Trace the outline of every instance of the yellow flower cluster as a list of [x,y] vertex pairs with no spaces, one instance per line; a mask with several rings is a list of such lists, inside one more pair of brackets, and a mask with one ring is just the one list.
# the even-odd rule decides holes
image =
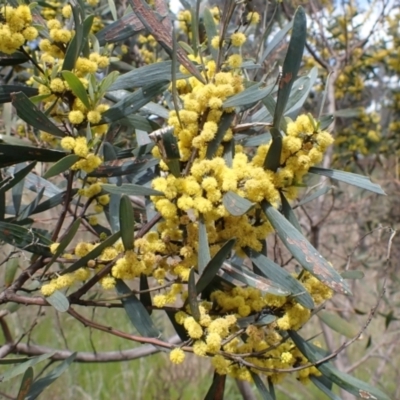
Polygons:
[[102,163],[102,159],[94,153],[90,153],[89,150],[86,138],[84,137],[79,137],[75,138],[71,137],[64,137],[61,141],[61,147],[67,150],[71,150],[77,155],[82,158],[74,164],[71,168],[73,170],[82,170],[89,173],[96,169]]
[[[225,354],[241,355],[244,360],[256,366],[271,369],[286,369],[298,365],[306,364],[307,361],[290,339],[285,341],[279,332],[290,329],[296,330],[306,323],[310,317],[310,310],[304,308],[292,299],[268,294],[263,296],[259,290],[249,287],[244,288],[236,287],[229,291],[217,291],[212,293],[210,301],[202,301],[199,306],[200,316],[198,320],[191,316],[189,307],[186,307],[186,312],[180,310],[175,316],[176,322],[184,327],[193,342],[193,350],[196,355],[203,356],[211,356],[213,365],[219,374],[227,374],[235,378],[252,381],[249,370],[232,362]],[[316,304],[329,299],[332,295],[332,290],[306,272],[302,277],[301,281],[312,296]],[[238,335],[240,318],[246,317],[250,314],[255,315],[263,310],[267,310],[274,315],[281,315],[276,321],[266,325],[249,324],[245,330],[246,336]],[[318,369],[312,367],[300,371],[298,376],[301,381],[306,382],[309,375],[319,375]],[[264,373],[275,382],[279,382],[285,375],[282,374]],[[175,357],[171,356],[171,361],[176,362]],[[224,357],[221,352],[225,353]]]
[[157,41],[155,39],[152,35],[139,35],[138,39],[139,47],[139,51],[142,61],[146,64],[151,64],[161,60],[157,60],[157,53],[156,49],[157,45]]
[[[361,107],[359,114],[354,118],[353,118],[351,123],[341,129],[337,134],[335,140],[335,145],[342,150],[334,153],[333,161],[346,160],[355,154],[368,155],[381,141],[381,127],[379,114],[375,112],[371,112],[367,113],[365,109]],[[384,151],[381,145],[379,150]]]
[[11,54],[24,45],[26,41],[34,40],[38,36],[38,32],[36,28],[32,26],[32,18],[31,11],[28,5],[20,5],[16,8],[9,6],[4,6],[0,8],[0,14],[3,16],[3,20],[0,24],[0,51],[7,54]]
[[90,271],[86,268],[81,268],[75,271],[75,272],[59,276],[56,278],[51,280],[51,282],[42,286],[41,289],[41,293],[46,297],[51,295],[57,290],[63,289],[71,286],[75,283],[85,281],[91,276]]
[[[288,199],[293,199],[297,193],[296,187],[311,167],[322,160],[323,153],[333,140],[329,133],[318,129],[314,120],[308,115],[300,115],[296,121],[288,124],[287,134],[283,139],[283,146],[281,158],[281,168],[276,172],[265,170],[263,164],[271,144],[259,146],[254,157],[250,160],[244,149],[237,144],[231,167],[227,165],[223,157],[218,156],[207,160],[205,156],[208,144],[215,136],[218,121],[214,118],[222,116],[222,110],[209,108],[211,95],[203,96],[203,92],[196,91],[194,96],[184,96],[185,109],[180,111],[181,127],[174,110],[170,114],[169,123],[175,128],[182,161],[188,161],[193,148],[198,149],[198,156],[194,161],[188,176],[177,178],[169,173],[153,180],[153,187],[166,195],[152,197],[155,206],[165,220],[158,227],[161,237],[168,236],[176,238],[186,237],[186,244],[195,250],[198,246],[197,239],[189,232],[197,230],[197,222],[189,219],[182,223],[182,219],[189,211],[197,219],[201,214],[205,220],[210,245],[220,243],[233,237],[237,238],[236,247],[238,251],[247,246],[257,250],[261,250],[261,241],[273,230],[265,216],[260,215],[256,225],[254,217],[261,201],[266,200],[275,205],[280,201],[280,191],[284,191]],[[232,191],[256,204],[253,210],[242,216],[231,216],[223,203],[223,197],[228,191]],[[208,106],[209,111],[201,130],[198,125],[198,114],[195,110],[201,110]],[[232,131],[228,130],[224,140],[231,141]],[[218,154],[222,153],[224,146],[220,146]],[[227,73],[222,73],[226,76],[235,77]],[[204,103],[199,102],[199,97]]]

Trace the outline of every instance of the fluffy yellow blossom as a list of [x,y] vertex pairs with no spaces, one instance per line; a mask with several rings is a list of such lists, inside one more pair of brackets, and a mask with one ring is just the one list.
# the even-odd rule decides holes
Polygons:
[[255,25],[259,23],[260,19],[260,14],[258,12],[252,11],[248,13],[246,18],[248,22],[252,25]]
[[243,60],[241,56],[238,54],[234,54],[230,56],[229,55],[228,62],[227,60],[229,66],[232,68],[239,68],[242,64]]
[[112,289],[115,287],[116,282],[115,278],[114,278],[110,276],[106,276],[100,280],[100,283],[103,288],[107,290]]
[[52,295],[56,290],[56,286],[52,283],[49,283],[42,286],[41,289],[40,288],[42,294],[47,297]]
[[38,34],[37,28],[30,26],[26,28],[22,31],[22,34],[26,40],[31,41],[37,38]]
[[64,18],[70,18],[72,14],[72,10],[71,5],[67,4],[69,5],[64,6],[62,9],[62,14]]
[[107,194],[108,195],[103,195],[98,197],[98,199],[97,199],[100,204],[104,206],[108,204],[109,204],[110,200],[110,196]]
[[218,36],[214,36],[211,40],[211,46],[216,49],[218,49],[220,45],[220,37]]
[[93,124],[97,124],[101,120],[101,116],[100,112],[96,111],[89,111],[87,115],[87,118],[89,122]]
[[75,255],[82,257],[86,256],[94,247],[94,245],[90,243],[84,242],[79,242],[75,248]]
[[88,219],[88,221],[90,225],[94,226],[98,225],[98,220],[97,216],[91,215],[93,216],[89,216]]
[[82,112],[78,110],[76,111],[71,111],[68,116],[69,120],[72,124],[79,124],[83,122],[84,118],[84,116]]
[[52,243],[50,246],[50,252],[53,254],[55,254],[60,244],[61,243]]
[[76,143],[74,138],[70,136],[65,136],[67,137],[62,138],[60,143],[62,148],[66,150],[73,150],[76,144]]
[[231,42],[234,47],[241,47],[245,42],[246,41],[246,37],[244,33],[238,32],[236,32],[232,34],[230,38]]
[[91,61],[87,58],[79,57],[76,62],[75,67],[76,70],[79,75],[79,76],[84,75],[88,73],[92,73],[96,72],[97,68],[98,67],[96,62]]
[[202,337],[203,333],[201,326],[197,323],[193,317],[189,317],[185,319],[183,324],[188,333],[190,337],[194,339],[198,339]]
[[169,357],[171,362],[175,364],[180,364],[184,361],[185,357],[185,354],[183,350],[179,348],[174,348],[170,353]]
[[50,90],[51,88],[52,92],[59,93],[63,92],[65,90],[65,86],[63,80],[59,78],[55,78],[51,81],[50,86]]
[[167,303],[167,301],[166,296],[162,294],[158,294],[153,297],[153,302],[154,306],[160,308],[164,307]]
[[118,251],[113,247],[108,247],[104,249],[99,258],[102,261],[110,261],[114,259],[118,256]]
[[207,345],[204,341],[200,340],[197,340],[193,345],[193,350],[194,354],[195,354],[202,357],[206,356],[207,350]]

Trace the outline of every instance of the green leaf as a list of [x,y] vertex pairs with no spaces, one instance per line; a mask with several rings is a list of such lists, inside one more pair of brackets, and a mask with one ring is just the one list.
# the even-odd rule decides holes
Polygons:
[[77,353],[75,352],[63,361],[46,376],[34,382],[25,400],[33,400],[37,398],[44,390],[61,376],[69,367],[73,362],[76,357]]
[[[196,56],[197,57],[199,50],[199,2],[196,2],[196,7],[190,9],[191,15],[191,44],[194,50],[194,56]],[[175,50],[173,47],[173,51]]]
[[116,7],[114,0],[108,0],[108,4],[110,9],[110,11],[115,22],[118,18]]
[[[55,195],[39,204],[31,213],[30,215],[36,214],[41,212],[46,211],[59,205],[64,201],[66,197],[67,191],[65,191]],[[71,190],[71,198],[77,193],[79,189],[77,188]],[[44,195],[46,195],[46,191],[45,189]]]
[[106,93],[116,80],[120,74],[119,73],[118,71],[112,71],[102,80],[99,86],[98,91],[99,92],[95,94],[100,98],[103,97],[105,93]]
[[46,301],[52,306],[59,312],[67,312],[69,308],[70,305],[68,300],[66,296],[61,292],[57,290],[53,293],[53,294],[47,297],[46,296]]
[[344,294],[351,294],[351,291],[337,271],[330,265],[295,227],[281,214],[272,206],[264,200],[261,206],[268,219],[282,241],[294,257],[300,264],[304,268],[308,271],[323,283],[335,291]]
[[91,109],[89,98],[85,88],[79,78],[73,73],[69,71],[62,71],[61,73],[64,79],[67,83],[72,92],[76,97],[80,99],[87,109]]
[[0,382],[4,382],[9,380],[17,376],[25,373],[25,372],[28,368],[33,366],[40,362],[45,360],[53,356],[53,355],[57,352],[53,351],[36,357],[33,357],[15,367],[16,368],[9,369],[3,373],[0,377]]
[[220,120],[218,124],[218,128],[215,136],[213,140],[209,142],[207,149],[206,156],[207,159],[211,159],[215,156],[222,141],[227,131],[230,127],[235,116],[235,113],[223,113]]
[[[12,187],[11,192],[14,210],[15,211],[14,215],[18,215],[21,207],[22,198],[24,189],[24,179],[20,181]],[[15,178],[15,173],[17,173],[22,170],[25,166],[25,163],[20,163],[22,164],[17,164],[14,169],[14,176]]]
[[334,188],[332,187],[334,186],[323,186],[323,187],[317,190],[308,196],[302,199],[294,208],[296,208],[304,205],[318,198],[319,197],[324,195]]
[[13,175],[11,179],[8,177],[4,179],[4,180],[0,182],[0,193],[4,193],[8,191],[8,190],[16,185],[23,180],[36,165],[36,161],[35,161],[20,169],[16,172]]
[[277,296],[288,296],[290,293],[278,284],[256,274],[246,267],[237,265],[231,265],[227,263],[224,263],[222,269],[221,277],[234,285],[236,280],[259,290],[263,293],[268,293],[273,294]]
[[261,58],[260,62],[262,63],[268,56],[280,43],[286,36],[288,31],[292,28],[294,19],[285,25],[274,37],[268,44]]
[[43,178],[47,179],[62,173],[69,169],[81,158],[77,155],[73,154],[70,154],[65,157],[61,159],[49,168],[43,176]]
[[327,396],[332,400],[341,400],[341,398],[335,394],[328,388],[325,386],[320,378],[314,375],[309,375],[310,380],[314,383],[314,385],[318,388]]
[[1,86],[0,87],[0,104],[11,102],[12,98],[11,99],[11,94],[17,92],[21,92],[25,94],[25,95],[29,97],[34,96],[38,94],[38,89],[26,86],[16,85],[3,85]]
[[282,136],[279,130],[273,127],[270,130],[272,137],[272,142],[264,162],[264,168],[271,171],[276,172],[280,165],[280,160],[282,148]]
[[218,251],[215,255],[208,263],[204,269],[196,285],[197,294],[199,294],[209,285],[216,275],[231,252],[237,239],[233,238],[226,242]]
[[41,200],[43,196],[44,192],[44,188],[42,188],[39,192],[37,196],[32,200],[32,202],[25,206],[21,212],[17,219],[19,220],[23,220],[29,217],[33,211],[37,208],[38,204]]
[[12,103],[16,110],[18,116],[31,126],[35,128],[46,132],[58,137],[64,137],[65,133],[61,130],[54,124],[50,120],[45,114],[38,109],[24,93],[20,92],[16,93],[12,93],[11,96]]
[[311,167],[309,171],[311,173],[326,176],[332,179],[338,180],[354,186],[356,186],[378,194],[387,195],[378,184],[372,183],[368,177],[348,172],[331,169],[322,168],[318,167]]
[[223,195],[223,204],[229,213],[234,216],[240,216],[245,214],[255,206],[255,204],[246,199],[231,191],[229,191]]
[[24,146],[5,144],[0,144],[0,168],[14,164],[33,160],[39,162],[55,162],[66,156],[66,153],[62,151],[39,148],[28,146]]
[[218,50],[214,48],[211,44],[212,39],[216,36],[218,35],[217,28],[213,17],[209,8],[205,7],[203,11],[203,19],[204,25],[206,32],[207,38],[207,42],[209,53],[211,54],[214,61],[217,62],[218,52]]
[[130,12],[112,23],[106,26],[96,34],[96,36],[101,46],[104,46],[105,43],[113,43],[125,40],[143,30],[145,29],[143,25],[138,18],[134,12]]
[[198,292],[196,288],[195,275],[195,271],[193,267],[190,270],[188,284],[188,300],[191,313],[193,317],[196,321],[200,321],[200,313],[198,299],[197,301]]
[[[109,91],[114,91],[124,89],[130,89],[158,83],[166,80],[171,81],[171,71],[172,61],[163,61],[161,62],[155,63],[138,68],[119,76],[114,83],[109,89]],[[177,78],[180,79],[184,76],[181,74],[177,74]]]
[[198,223],[199,238],[198,261],[198,271],[201,276],[204,272],[204,270],[208,264],[211,259],[207,232],[204,220],[204,216],[200,215]]
[[21,382],[20,389],[17,396],[16,400],[25,400],[26,397],[32,385],[34,376],[33,369],[32,367],[29,367],[25,372]]
[[121,299],[124,308],[131,322],[136,329],[139,333],[141,335],[145,337],[160,338],[161,334],[154,324],[147,311],[143,305],[132,292],[130,288],[121,280],[117,279],[116,288],[118,295],[125,295],[132,294],[128,297],[125,297]]
[[270,393],[266,387],[260,376],[252,371],[250,371],[252,377],[258,391],[258,392],[263,400],[274,400]]
[[311,89],[314,85],[318,77],[318,67],[313,67],[307,76],[303,76],[296,80],[293,85],[290,96],[287,103],[285,111],[285,115],[289,115],[292,119],[296,118],[300,110],[308,98]]
[[16,273],[19,267],[19,262],[18,258],[11,258],[7,261],[4,276],[4,283],[6,287],[8,287],[13,283],[15,276]]
[[89,261],[94,259],[98,257],[106,247],[112,246],[120,237],[120,232],[118,231],[106,239],[97,246],[85,256],[81,258],[73,264],[61,272],[62,275],[75,271],[82,267],[86,266]]
[[319,120],[320,124],[320,128],[321,130],[325,130],[333,123],[334,119],[333,115],[322,115]]
[[108,211],[106,208],[105,213],[108,221],[112,231],[114,233],[120,230],[120,205],[121,195],[112,193],[109,197],[110,199],[108,206]]
[[148,278],[145,274],[141,274],[140,277],[140,292],[147,291],[143,293],[140,293],[140,301],[143,305],[150,316],[152,313],[152,301],[151,294],[149,290]]
[[353,270],[349,270],[341,273],[342,278],[345,279],[360,279],[364,278],[364,272],[362,271]]
[[134,213],[131,202],[128,196],[124,195],[120,198],[119,217],[119,221],[121,232],[121,236],[125,251],[126,250],[133,250],[134,234]]
[[156,165],[159,164],[159,160],[154,158],[150,160],[145,158],[140,159],[136,159],[135,161],[130,161],[125,163],[120,166],[114,166],[102,165],[96,170],[87,175],[93,177],[111,177],[124,176],[134,174],[138,174],[143,171]]
[[266,144],[271,141],[272,137],[270,133],[266,131],[266,133],[259,134],[245,138],[242,142],[238,142],[244,146],[247,147],[257,147],[263,144]]
[[[324,363],[317,366],[317,367],[324,376],[337,385],[357,397],[360,397],[365,399],[384,400],[391,400],[388,396],[381,391],[360,380],[342,372],[333,367],[328,361]],[[325,356],[319,348],[306,341],[295,331],[288,331],[289,335],[298,348],[302,353],[310,362],[315,363]]]
[[277,101],[274,116],[274,127],[279,129],[282,117],[288,101],[293,83],[296,79],[301,64],[306,38],[306,16],[303,7],[298,7],[294,16],[293,23],[293,27],[288,49],[284,62],[282,72],[282,76],[280,80]]
[[315,305],[311,296],[300,282],[287,271],[262,254],[250,249],[246,249],[246,254],[257,267],[265,277],[278,284],[283,288],[286,289],[297,302],[306,308],[313,309]]
[[72,8],[73,17],[74,21],[75,29],[75,34],[68,46],[65,54],[64,61],[62,66],[62,70],[72,71],[74,69],[76,61],[79,56],[80,52],[82,46],[81,45],[83,41],[83,18],[80,7],[79,3],[76,3]]
[[301,227],[298,221],[296,216],[293,211],[288,201],[282,192],[281,195],[282,213],[285,217],[300,233],[302,232]]
[[273,86],[274,85],[270,85],[260,90],[261,83],[256,83],[243,91],[235,95],[228,98],[223,104],[223,108],[233,107],[246,106],[250,104],[253,104],[261,100],[267,96],[272,92]]
[[123,184],[119,186],[108,184],[103,184],[102,189],[109,193],[125,195],[149,196],[161,196],[165,195],[162,192],[143,186],[135,184]]
[[113,106],[108,109],[102,116],[103,118],[101,123],[108,123],[116,121],[121,119],[137,111],[146,104],[151,101],[151,99],[158,95],[168,88],[168,84],[164,78],[164,80],[156,82],[146,87],[141,88],[135,91],[133,94],[125,96],[125,97]]
[[47,257],[51,256],[51,254],[48,247],[51,243],[51,241],[40,234],[37,231],[20,226],[16,224],[5,222],[0,221],[0,240],[23,250]]
[[28,56],[23,53],[19,51],[17,51],[12,54],[7,54],[0,52],[0,65],[1,67],[5,66],[9,66],[18,65],[23,63],[29,60]]
[[348,338],[352,338],[356,336],[359,330],[352,324],[346,320],[342,318],[336,313],[325,311],[320,311],[317,315],[325,324],[335,331],[339,333]]

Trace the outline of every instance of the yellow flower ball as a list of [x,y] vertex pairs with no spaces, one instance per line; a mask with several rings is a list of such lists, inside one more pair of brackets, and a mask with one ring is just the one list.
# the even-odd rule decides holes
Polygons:
[[65,90],[65,86],[63,80],[59,78],[55,78],[51,81],[50,86],[50,88],[52,92],[57,93],[61,93]]
[[84,116],[82,112],[78,110],[74,111],[71,111],[68,116],[69,120],[72,124],[79,124],[83,122],[84,118]]
[[89,111],[87,115],[87,118],[89,122],[93,124],[97,124],[101,119],[101,113],[97,111]]
[[230,39],[231,39],[232,46],[237,47],[241,47],[246,41],[246,37],[243,33],[239,32],[237,32],[232,34]]
[[61,141],[60,143],[62,148],[66,150],[73,150],[76,144],[76,142],[74,138],[72,137],[64,137]]
[[169,357],[171,362],[175,364],[180,364],[184,361],[185,357],[185,354],[183,350],[179,348],[174,348],[170,353]]
[[26,40],[31,41],[37,38],[38,34],[38,33],[37,29],[31,26],[26,28],[22,31],[22,34]]
[[45,296],[47,297],[52,295],[56,290],[56,288],[54,284],[50,283],[48,284],[46,284],[41,287],[41,293]]
[[69,5],[64,6],[62,9],[62,14],[64,18],[70,18],[72,14],[72,10],[71,5],[67,4]]

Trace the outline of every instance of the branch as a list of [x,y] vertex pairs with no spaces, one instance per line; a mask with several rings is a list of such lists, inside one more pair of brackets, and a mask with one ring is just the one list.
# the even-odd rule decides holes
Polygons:
[[[127,361],[145,357],[160,352],[160,350],[152,345],[145,345],[137,348],[127,350],[103,352],[98,353],[86,352],[78,352],[73,362],[86,363],[97,363],[114,362]],[[8,346],[13,347],[12,353],[30,356],[36,356],[56,351],[56,352],[52,357],[48,358],[53,361],[59,361],[64,360],[70,356],[74,352],[67,350],[60,350],[38,345],[28,345],[24,343],[20,343],[16,345],[11,344]],[[182,342],[177,334],[168,339],[168,343],[171,345],[176,345]],[[1,349],[8,345],[4,345],[0,350],[1,355]]]

